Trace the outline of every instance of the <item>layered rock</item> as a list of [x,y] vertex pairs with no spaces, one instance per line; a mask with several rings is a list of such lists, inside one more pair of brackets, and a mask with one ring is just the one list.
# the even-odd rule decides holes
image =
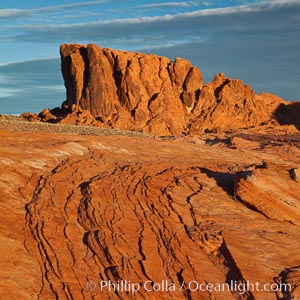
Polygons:
[[300,199],[298,193],[300,187],[299,183],[286,185],[286,182],[290,180],[290,175],[288,171],[280,168],[275,168],[274,166],[271,168],[266,166],[262,168],[260,167],[256,169],[239,174],[236,179],[235,190],[235,196],[246,205],[250,208],[261,213],[271,219],[290,222],[290,223],[300,225]]
[[[298,299],[300,294],[299,271],[300,252],[298,242],[300,238],[299,221],[299,183],[294,181],[289,173],[300,165],[300,136],[261,137],[253,135],[228,137],[228,140],[217,138],[209,141],[195,137],[182,137],[173,139],[143,138],[124,136],[92,136],[43,132],[26,132],[0,126],[1,147],[0,172],[0,195],[1,199],[0,216],[0,291],[5,299],[212,299],[220,300],[249,299],[263,300]],[[129,281],[141,287],[138,292],[127,291],[120,287],[116,289],[101,288],[100,283],[110,281],[114,284]],[[245,284],[259,284],[259,289],[243,290],[218,289],[218,285]],[[162,285],[158,291],[147,291],[143,287],[152,288],[151,282]],[[283,286],[275,290],[275,284],[290,284],[291,289],[285,290]],[[216,289],[205,290],[205,283],[215,285]],[[165,288],[166,284],[175,286],[175,290]],[[201,290],[197,288],[197,284],[203,284]],[[272,283],[275,291],[270,291]]]

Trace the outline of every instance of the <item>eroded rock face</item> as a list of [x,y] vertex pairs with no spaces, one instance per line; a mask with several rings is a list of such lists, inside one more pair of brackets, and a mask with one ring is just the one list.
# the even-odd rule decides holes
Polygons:
[[[211,139],[211,135],[166,139],[142,138],[123,136],[91,136],[45,132],[27,132],[0,128],[1,143],[0,154],[0,195],[1,199],[0,216],[0,292],[7,299],[213,299],[221,300],[248,299],[270,300],[283,299],[298,299],[300,291],[299,276],[300,251],[298,242],[300,238],[299,221],[299,183],[294,181],[289,172],[300,164],[300,135],[260,136],[251,134]],[[235,290],[209,291],[194,289],[196,283],[224,284],[232,282],[240,284],[250,282],[262,288],[264,284],[289,283],[292,290],[262,291],[253,290],[240,294]],[[115,283],[125,281],[141,285],[140,291],[135,293],[105,288],[101,290],[100,281]],[[175,290],[146,291],[142,285],[148,282],[175,284]]]
[[95,45],[61,45],[62,71],[67,91],[67,102],[69,106],[75,105],[91,112],[94,117],[106,125],[123,129],[148,131],[158,134],[178,134],[186,131],[187,119],[187,112],[193,108],[203,86],[203,79],[200,71],[185,59],[177,58],[172,62],[165,57],[106,49],[102,49]]
[[62,103],[61,108],[45,109],[39,114],[24,113],[20,116],[23,120],[104,127],[146,132],[158,135],[200,134],[204,132],[218,133],[222,132],[253,128],[258,131],[272,129],[284,128],[288,132],[297,132],[300,128],[300,105],[297,101],[289,103],[274,95],[266,93],[257,95],[249,85],[245,85],[240,79],[226,78],[223,73],[217,74],[213,81],[204,85],[203,78],[199,69],[183,58],[176,58],[174,62],[165,57],[149,54],[113,50],[107,48],[103,49],[93,44],[87,45],[67,44],[61,46],[62,73],[65,82],[67,99]]
[[286,185],[286,181],[289,181],[290,177],[289,171],[274,167],[270,168],[268,167],[264,168],[258,167],[259,168],[249,171],[243,172],[237,176],[235,187],[235,196],[246,205],[259,212],[269,218],[290,222],[290,223],[300,225],[300,199],[298,194],[299,188],[299,184],[295,183],[295,184]]
[[268,98],[269,94],[257,95],[255,93],[249,85],[244,85],[241,79],[234,80],[230,78],[226,78],[224,74],[220,73],[215,76],[212,82],[207,84],[201,91],[199,100],[194,108],[190,123],[190,133],[197,133],[206,130],[209,132],[220,132],[234,130],[241,128],[258,127],[271,122],[273,111],[277,108],[280,103],[284,103],[284,101],[278,97],[270,95],[271,99]]
[[67,92],[67,99],[65,103],[68,107],[75,106],[84,110],[88,110],[102,125],[122,129],[149,132],[158,135],[198,134],[204,132],[222,132],[243,128],[280,125],[275,115],[282,116],[282,112],[273,114],[281,106],[290,106],[280,98],[266,93],[257,96],[250,86],[246,85],[240,80],[226,78],[224,74],[217,74],[212,82],[205,85],[200,71],[187,60],[178,57],[172,62],[168,58],[155,55],[103,49],[95,45],[80,45],[68,44],[61,46],[62,70]]

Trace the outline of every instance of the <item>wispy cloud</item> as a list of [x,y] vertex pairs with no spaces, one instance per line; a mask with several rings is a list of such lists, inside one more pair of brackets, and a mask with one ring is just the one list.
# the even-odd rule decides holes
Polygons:
[[[300,0],[264,0],[260,2],[258,2],[245,4],[236,6],[220,8],[215,8],[203,9],[184,13],[175,15],[174,17],[193,17],[209,15],[231,14],[242,13],[248,13],[272,10],[279,7],[300,6]],[[191,6],[193,5],[183,2],[183,6]],[[166,5],[169,3],[162,3],[156,5]],[[176,2],[171,2],[175,5]],[[194,6],[196,2],[193,1]],[[208,1],[206,4],[209,5]],[[164,19],[164,16],[161,18]]]
[[46,12],[60,10],[75,8],[85,7],[90,6],[100,5],[101,4],[110,2],[112,0],[101,0],[97,1],[92,1],[76,3],[66,4],[52,6],[37,8],[30,11],[39,12]]
[[83,7],[94,6],[109,2],[111,1],[109,0],[102,0],[98,1],[93,1],[76,3],[57,5],[53,6],[49,6],[32,9],[0,9],[0,18],[6,18],[17,17],[35,14],[40,13],[44,13],[58,11],[62,10],[78,8]]
[[[27,64],[43,62],[50,62],[58,59],[55,57],[50,57],[46,58],[43,58],[27,60],[23,60],[11,63],[1,63],[0,66],[0,71],[7,68],[12,68],[10,67],[16,66],[18,67],[22,65],[23,64]],[[0,80],[2,81],[3,79],[4,78],[0,76]]]
[[[261,2],[247,5],[243,5],[231,7],[205,9],[197,10],[190,12],[171,14],[167,14],[160,16],[144,16],[136,18],[115,18],[107,20],[92,22],[86,22],[67,24],[51,24],[43,25],[39,24],[35,25],[27,25],[22,28],[33,30],[35,29],[40,30],[63,29],[67,29],[87,27],[107,26],[111,25],[134,24],[165,22],[173,21],[179,19],[188,19],[206,16],[215,16],[236,14],[253,13],[272,10],[284,6],[288,7],[291,6],[300,6],[300,0],[266,0]],[[167,3],[164,3],[149,5],[144,6],[154,6],[167,5],[173,3],[179,3],[177,2],[171,2]],[[58,7],[63,7],[84,5],[82,3],[77,4],[55,6]],[[41,9],[35,9],[38,10],[45,10],[49,11],[55,8],[53,6]],[[95,2],[85,2],[91,4]],[[182,6],[185,5],[183,1]],[[16,29],[19,26],[15,26]]]
[[196,6],[202,4],[203,4],[203,2],[195,1],[182,1],[178,2],[166,2],[150,4],[139,5],[138,8],[152,8],[150,9],[157,8],[162,8],[179,7],[189,7]]
[[65,97],[65,91],[61,74],[60,73],[60,61],[57,57],[56,59],[41,59],[9,64],[0,66],[0,113],[19,114],[26,111],[37,112],[41,111],[44,107],[51,107],[59,106]]
[[264,5],[265,4],[270,6],[270,7],[287,6],[294,5],[298,5],[300,4],[300,0],[266,0],[262,1],[262,5]]
[[17,94],[17,93],[16,89],[0,88],[0,98],[8,98],[13,96]]
[[19,9],[0,9],[0,18],[16,17],[22,15],[24,15],[24,12],[27,10]]

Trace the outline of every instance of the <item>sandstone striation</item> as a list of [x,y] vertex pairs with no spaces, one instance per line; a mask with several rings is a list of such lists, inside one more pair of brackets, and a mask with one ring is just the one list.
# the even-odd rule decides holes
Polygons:
[[[286,180],[290,180],[290,175],[288,171],[274,166],[272,168],[268,167],[263,168],[259,167],[253,170],[240,173],[236,178],[235,191],[234,190],[235,195],[239,200],[252,209],[257,211],[269,218],[290,222],[290,223],[300,225],[300,210],[297,209],[300,205],[298,192],[300,187],[298,183],[294,184],[286,185]],[[265,199],[262,202],[261,199]]]
[[[175,138],[143,138],[123,136],[89,136],[48,132],[24,132],[10,127],[8,131],[3,125],[0,129],[0,195],[1,199],[0,218],[0,291],[5,299],[221,299],[258,299],[263,300],[298,299],[300,295],[299,207],[300,203],[298,182],[291,177],[291,170],[296,170],[300,162],[300,135],[267,136],[251,134],[237,134],[220,137],[209,135]],[[195,289],[195,283],[225,284],[230,282],[259,284],[260,290],[250,290],[240,294],[238,290],[210,291]],[[123,281],[134,283],[142,286],[148,281],[162,285],[159,291],[147,291],[143,288],[134,293],[120,289],[100,289],[100,281],[116,283]],[[291,289],[286,291],[283,287],[273,291],[263,290],[263,284],[276,284],[290,284]],[[169,286],[174,283],[176,290],[169,290],[161,283],[167,281]]]

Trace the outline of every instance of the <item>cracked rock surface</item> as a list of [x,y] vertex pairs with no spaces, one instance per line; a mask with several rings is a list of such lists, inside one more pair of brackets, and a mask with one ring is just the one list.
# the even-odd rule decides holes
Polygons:
[[[119,136],[91,136],[58,133],[13,131],[0,128],[0,194],[1,198],[0,217],[0,290],[5,299],[243,299],[299,299],[299,274],[300,256],[299,245],[300,185],[290,174],[300,163],[300,135],[268,136],[248,134],[221,137],[209,135],[197,137],[158,138]],[[258,282],[262,284],[291,283],[292,291],[250,291],[242,295],[234,291],[192,291],[187,284],[195,281],[202,283]],[[100,292],[99,284],[101,280],[114,282],[125,281],[142,284],[150,280],[157,283],[167,280],[178,288],[174,291],[149,292],[142,290],[136,293],[104,290]],[[96,286],[89,291],[87,282],[95,282]]]

